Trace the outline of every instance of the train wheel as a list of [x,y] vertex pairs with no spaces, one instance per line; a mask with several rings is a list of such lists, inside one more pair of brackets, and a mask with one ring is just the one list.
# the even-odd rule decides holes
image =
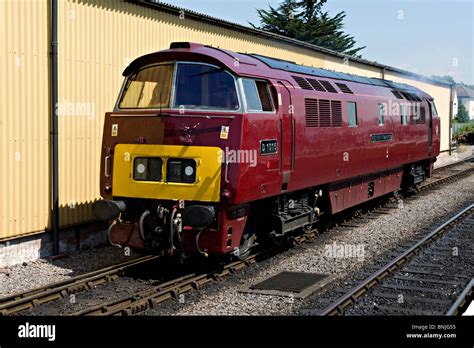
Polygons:
[[280,247],[284,245],[284,244],[288,242],[288,237],[283,235],[281,236],[275,236],[270,238],[270,241],[272,245],[276,247]]

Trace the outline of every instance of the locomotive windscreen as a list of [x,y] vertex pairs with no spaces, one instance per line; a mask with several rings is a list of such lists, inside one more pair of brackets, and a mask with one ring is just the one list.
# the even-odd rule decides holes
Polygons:
[[233,110],[239,109],[239,105],[235,85],[235,81],[232,75],[220,68],[202,64],[188,63],[178,63],[176,78],[176,88],[175,107],[182,107],[194,109]]
[[164,108],[169,107],[169,102],[173,76],[174,64],[163,64],[144,68],[135,73],[128,79],[119,104],[119,108],[123,109],[158,108]]

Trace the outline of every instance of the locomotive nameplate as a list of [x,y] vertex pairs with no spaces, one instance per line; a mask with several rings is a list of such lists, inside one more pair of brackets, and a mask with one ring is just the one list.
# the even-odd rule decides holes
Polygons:
[[260,141],[260,154],[263,155],[275,154],[279,151],[278,150],[277,140],[271,139],[273,140],[264,140]]
[[371,135],[371,142],[378,142],[391,141],[392,139],[392,135],[391,133],[387,133],[385,134],[375,134]]

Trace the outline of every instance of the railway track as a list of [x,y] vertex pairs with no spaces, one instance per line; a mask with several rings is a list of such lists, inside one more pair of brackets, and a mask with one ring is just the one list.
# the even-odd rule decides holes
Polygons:
[[149,255],[88,273],[62,281],[53,283],[42,287],[6,297],[0,298],[0,315],[11,315],[40,306],[44,304],[62,299],[67,296],[91,289],[99,285],[112,282],[126,274],[130,269],[150,263],[152,261],[157,260],[158,256],[149,256]]
[[[162,302],[172,299],[179,299],[180,295],[198,289],[211,282],[220,280],[232,274],[261,260],[266,259],[289,246],[277,247],[254,254],[242,261],[235,261],[199,274],[188,274],[157,285],[122,298],[76,311],[71,315],[134,315],[156,307]],[[100,285],[109,283],[123,276],[130,269],[139,265],[143,265],[157,258],[156,256],[147,256],[142,258],[100,270],[19,294],[17,294],[0,299],[0,315],[8,315],[20,313],[25,310],[34,309],[44,304],[62,299],[69,295],[92,289]],[[293,236],[292,241],[295,246],[314,240],[321,232],[330,230],[334,228],[350,228],[350,220],[363,217],[365,213],[386,213],[398,198],[392,198],[381,203],[381,201],[369,202],[366,206],[353,209],[334,218],[315,229]],[[434,177],[417,190],[418,193],[432,189],[442,184],[447,183],[474,172],[474,163],[472,157],[462,162],[454,163],[440,168],[435,171]]]
[[373,314],[386,315],[455,315],[461,313],[464,307],[472,298],[472,291],[474,283],[474,220],[474,203],[466,208],[438,227],[406,251],[382,267],[323,310],[317,314],[325,316]]
[[425,189],[434,186],[441,184],[445,182],[450,182],[473,172],[474,170],[474,155],[459,162],[455,162],[438,168],[434,170],[433,175],[423,186]]

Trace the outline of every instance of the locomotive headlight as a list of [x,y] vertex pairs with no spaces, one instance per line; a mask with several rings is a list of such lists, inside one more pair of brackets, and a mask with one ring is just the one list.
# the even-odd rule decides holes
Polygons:
[[185,167],[185,172],[186,176],[192,176],[194,172],[194,168],[193,167],[188,165],[188,166]]
[[158,157],[154,158],[137,157],[134,161],[134,171],[133,176],[134,180],[145,181],[160,181],[162,177],[162,159]]
[[140,163],[139,163],[136,168],[136,172],[139,174],[144,174],[144,173],[146,170],[146,168],[144,164]]
[[194,183],[196,180],[196,161],[192,159],[169,158],[167,162],[167,182],[188,183]]

